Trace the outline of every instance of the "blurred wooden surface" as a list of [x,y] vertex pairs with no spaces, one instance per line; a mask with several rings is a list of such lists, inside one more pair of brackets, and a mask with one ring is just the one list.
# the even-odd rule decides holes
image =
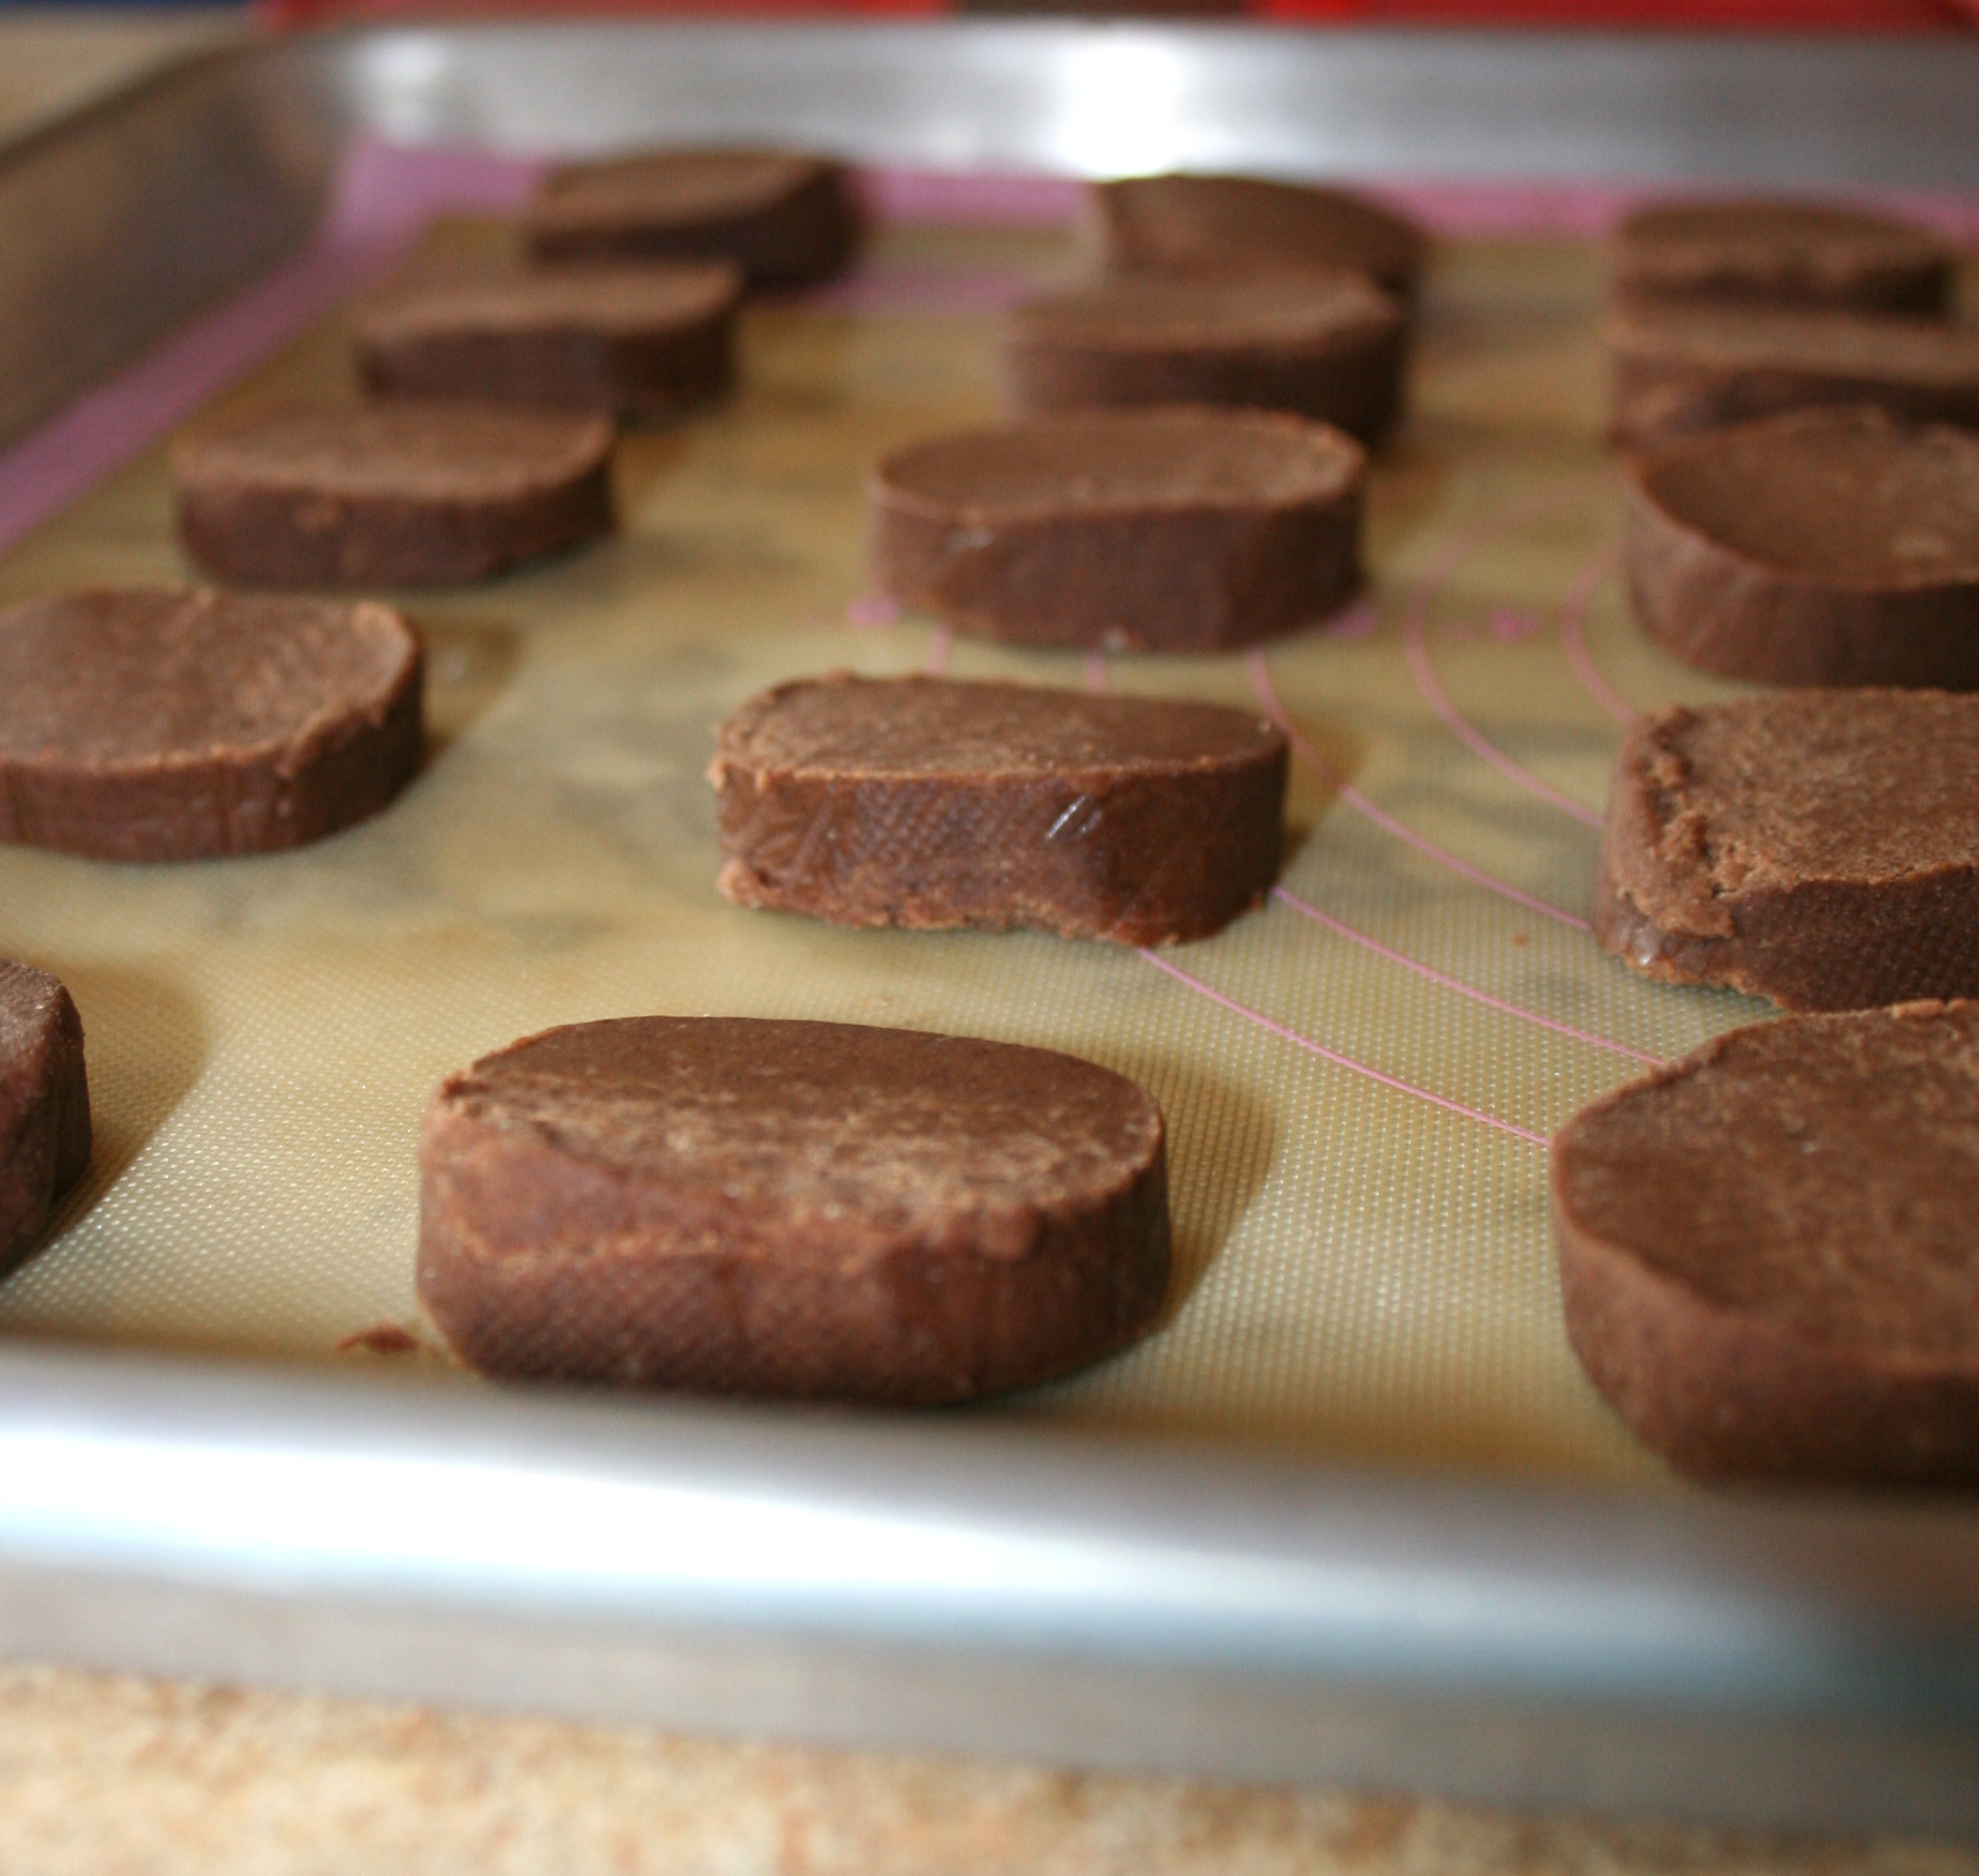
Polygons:
[[0,1870],[19,1876],[1975,1876],[1979,1857],[1946,1846],[1824,1844],[1689,1830],[1526,1821],[1448,1807],[1323,1793],[1245,1792],[1223,1786],[706,1742],[640,1732],[207,1689],[35,1670],[0,1672]]

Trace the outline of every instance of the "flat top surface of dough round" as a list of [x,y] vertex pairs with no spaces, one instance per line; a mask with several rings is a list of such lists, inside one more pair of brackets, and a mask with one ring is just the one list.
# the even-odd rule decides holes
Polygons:
[[1620,224],[1617,235],[1633,259],[1662,260],[1672,264],[1744,257],[1785,261],[1802,258],[1851,265],[1933,262],[1944,252],[1943,244],[1930,232],[1884,216],[1841,204],[1787,199],[1733,198],[1654,203],[1632,211]]
[[418,656],[417,642],[397,614],[379,605],[198,590],[87,591],[29,601],[0,612],[0,758],[107,764],[144,763],[254,749],[288,741],[314,724],[354,712],[382,708]]
[[1701,867],[1718,894],[1775,878],[1894,881],[1930,868],[1969,864],[1979,853],[1979,696],[1916,690],[1780,690],[1733,703],[1699,708],[1670,707],[1646,719],[1630,734],[1645,739],[1664,855],[1685,869]]
[[1211,279],[1178,276],[1120,276],[1083,290],[1035,299],[1013,309],[1005,327],[1013,338],[1124,350],[1300,344],[1392,330],[1401,324],[1401,307],[1366,277],[1351,271],[1282,269]]
[[546,179],[529,212],[537,225],[602,221],[689,224],[718,221],[764,211],[836,167],[825,159],[791,152],[754,149],[686,147],[638,153],[560,168]]
[[1882,589],[1979,581],[1979,435],[1948,426],[1905,427],[1875,410],[1818,408],[1709,433],[1645,460],[1635,470],[1642,490],[1667,515],[1769,567],[1826,582]]
[[837,1217],[831,1208],[892,1222],[1071,1203],[1118,1189],[1125,1171],[1151,1164],[1163,1135],[1159,1110],[1138,1085],[1097,1066],[1056,1051],[919,1032],[824,1022],[648,1017],[567,1026],[520,1041],[448,1082],[441,1102],[497,1127],[526,1127],[559,1151],[597,1164],[704,1191],[719,1201]]
[[1362,474],[1365,453],[1341,431],[1296,417],[1259,412],[1171,406],[1055,416],[945,435],[909,446],[883,461],[877,476],[882,493],[949,507],[986,518],[1087,511],[1291,504],[1333,498],[1346,492]]
[[1737,369],[1780,368],[1833,376],[1860,375],[1873,382],[1890,379],[1966,386],[1979,382],[1979,327],[1900,316],[1773,310],[1631,306],[1611,314],[1608,337],[1615,351]]
[[0,959],[0,1160],[15,1139],[28,1105],[45,1091],[48,1064],[60,1031],[68,993],[58,979],[34,967]]
[[1243,176],[1174,173],[1101,184],[1101,207],[1127,261],[1162,265],[1233,254],[1275,263],[1300,261],[1362,268],[1385,281],[1406,280],[1419,269],[1428,243],[1422,229],[1368,199],[1337,188]]
[[282,410],[244,417],[182,436],[171,449],[172,473],[182,481],[241,485],[335,497],[468,502],[506,499],[581,477],[610,457],[614,429],[605,417],[560,415],[480,404],[406,400],[366,405]]
[[1979,1004],[1963,1003],[1780,1020],[1729,1033],[1680,1063],[1581,1112],[1554,1142],[1556,1194],[1572,1222],[1715,1304],[1824,1344],[1979,1368]]
[[638,265],[568,265],[534,269],[491,265],[438,269],[385,291],[358,311],[354,324],[358,337],[376,341],[403,340],[468,330],[502,333],[561,329],[640,334],[701,324],[740,301],[744,277],[739,269],[723,262],[678,261]]
[[786,685],[745,705],[722,727],[719,759],[821,775],[953,776],[1216,765],[1269,754],[1284,746],[1283,732],[1258,715],[1221,705],[1117,694],[1095,695],[1033,686],[921,677],[882,680],[838,676]]

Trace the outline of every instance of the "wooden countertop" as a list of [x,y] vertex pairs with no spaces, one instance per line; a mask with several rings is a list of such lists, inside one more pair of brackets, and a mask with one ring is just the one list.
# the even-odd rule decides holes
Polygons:
[[1321,1792],[1247,1791],[1218,1785],[704,1741],[638,1731],[233,1691],[34,1669],[0,1672],[0,1869],[11,1876],[408,1876],[469,1871],[502,1876],[1975,1876],[1979,1855],[1941,1845],[1829,1843],[1692,1830],[1525,1820],[1458,1808]]

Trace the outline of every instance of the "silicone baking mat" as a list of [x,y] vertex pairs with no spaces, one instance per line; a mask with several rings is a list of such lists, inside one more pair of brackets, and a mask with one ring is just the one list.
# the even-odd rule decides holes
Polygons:
[[[1600,951],[1583,919],[1618,719],[1659,700],[1725,694],[1636,635],[1613,574],[1618,481],[1600,444],[1598,196],[1445,192],[1419,203],[1451,225],[1424,297],[1410,422],[1372,475],[1368,594],[1337,619],[1245,658],[1079,657],[959,641],[864,594],[862,473],[887,446],[990,411],[994,310],[1070,265],[1067,184],[877,177],[881,228],[870,263],[843,285],[748,312],[741,395],[679,427],[628,435],[618,471],[624,530],[613,542],[474,589],[404,598],[431,649],[432,757],[403,800],[370,825],[293,855],[152,869],[0,850],[0,951],[57,972],[83,1011],[98,1133],[94,1163],[38,1253],[0,1288],[5,1330],[282,1360],[372,1360],[409,1332],[402,1361],[454,1378],[415,1301],[415,1129],[445,1071],[548,1024],[637,1012],[798,1015],[973,1033],[1071,1050],[1141,1080],[1169,1116],[1179,1265],[1168,1319],[1143,1345],[1081,1378],[980,1411],[1268,1445],[1346,1460],[1593,1478],[1657,1477],[1579,1375],[1562,1330],[1545,1199],[1546,1136],[1583,1102],[1763,1006],[1644,982]],[[1277,894],[1214,941],[1149,953],[1035,935],[865,932],[733,908],[719,898],[707,764],[714,723],[763,685],[840,666],[875,673],[925,669],[1221,699],[1282,715],[1295,732],[1294,839]],[[0,518],[21,537],[0,563],[0,600],[73,584],[193,578],[173,542],[160,436],[194,410],[353,394],[340,303],[405,248],[436,203],[501,212],[527,192],[526,163],[361,150],[324,241],[295,266],[205,319],[0,462]],[[499,213],[438,225],[442,246],[501,247]]]

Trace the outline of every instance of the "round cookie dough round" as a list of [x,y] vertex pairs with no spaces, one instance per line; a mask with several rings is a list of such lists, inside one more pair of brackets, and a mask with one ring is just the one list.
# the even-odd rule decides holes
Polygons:
[[693,1391],[936,1404],[1047,1381],[1115,1351],[1150,1324],[1161,1303],[1171,1264],[1161,1115],[1151,1097],[1124,1077],[1056,1051],[918,1032],[820,1022],[653,1017],[579,1024],[523,1039],[442,1083],[423,1126],[419,1295],[436,1324],[466,1364],[493,1377],[586,1380]]
[[66,988],[55,977],[28,966],[0,960],[0,1271],[10,1269],[27,1254],[46,1225],[53,1202],[80,1177],[91,1155],[91,1122],[81,1020]]
[[1726,674],[1793,686],[1903,686],[1979,689],[1979,436],[1948,426],[1907,427],[1873,408],[1828,407],[1798,412],[1689,439],[1631,464],[1628,477],[1627,570],[1636,613],[1648,633],[1687,662]]
[[119,860],[163,861],[284,850],[321,838],[380,811],[415,774],[421,754],[423,661],[417,640],[394,612],[375,604],[197,590],[83,591],[30,601],[0,612],[0,839]]
[[1837,204],[1760,198],[1661,202],[1644,205],[1624,217],[1616,233],[1614,279],[1617,292],[1624,298],[1928,314],[1941,312],[1953,280],[1956,257],[1948,245],[1927,231],[1881,215]]
[[1668,707],[1634,719],[1624,734],[1612,772],[1591,921],[1599,942],[1635,969],[1667,982],[1724,985],[1801,1011],[1858,1009],[1923,998],[1979,995],[1979,696],[1923,690],[1805,688],[1770,691],[1724,704]]
[[1979,1005],[1956,1002],[1777,1021],[1732,1032],[1581,1111],[1554,1138],[1551,1167],[1553,1210],[1569,1339],[1592,1379],[1638,1436],[1683,1471],[1704,1475],[1971,1486],[1979,1483]]
[[1908,419],[1979,426],[1979,327],[1908,317],[1801,310],[1627,304],[1611,314],[1607,332],[1612,370],[1612,435],[1624,446],[1646,449],[1688,434],[1815,404],[1869,404]]
[[1145,946],[1209,936],[1261,900],[1278,875],[1289,746],[1282,730],[1252,712],[1190,701],[919,676],[878,681],[838,673],[778,687],[746,703],[723,723],[710,778],[718,792],[722,893],[742,905],[799,912],[854,926],[1040,928],[1069,935]]
[[1095,184],[1088,196],[1088,235],[1108,272],[1295,265],[1357,270],[1406,299],[1415,290],[1428,248],[1428,238],[1417,224],[1349,189],[1244,176],[1171,173]]
[[169,456],[182,543],[202,567],[234,584],[267,587],[437,584],[478,580],[511,565],[602,537],[613,526],[610,470],[615,431],[605,417],[524,411],[470,402],[403,401],[361,406],[284,410],[234,420],[179,438]]
[[862,219],[845,166],[824,158],[788,151],[682,147],[561,166],[545,178],[527,212],[527,235],[532,254],[540,262],[679,257],[733,261],[754,287],[793,287],[831,278],[848,266],[859,245]]
[[1359,273],[1279,269],[1215,277],[1122,276],[1083,290],[1032,300],[1006,315],[1001,337],[1001,359],[1008,403],[1019,413],[1120,405],[1194,403],[1278,409],[1333,424],[1369,445],[1386,435],[1399,407],[1406,337],[1400,304]]
[[1179,651],[1220,651],[1252,643],[1323,618],[1361,583],[1360,530],[1366,459],[1360,446],[1332,427],[1277,413],[1156,405],[1137,410],[1061,415],[935,437],[899,449],[881,462],[869,485],[869,556],[876,586],[906,604],[929,608],[960,630],[1025,643]]
[[713,400],[732,388],[734,376],[734,317],[744,285],[739,270],[726,262],[678,262],[640,265],[576,265],[562,268],[459,267],[411,280],[371,300],[353,319],[354,346],[365,388],[374,396],[466,400],[602,413],[633,420],[664,417]]

